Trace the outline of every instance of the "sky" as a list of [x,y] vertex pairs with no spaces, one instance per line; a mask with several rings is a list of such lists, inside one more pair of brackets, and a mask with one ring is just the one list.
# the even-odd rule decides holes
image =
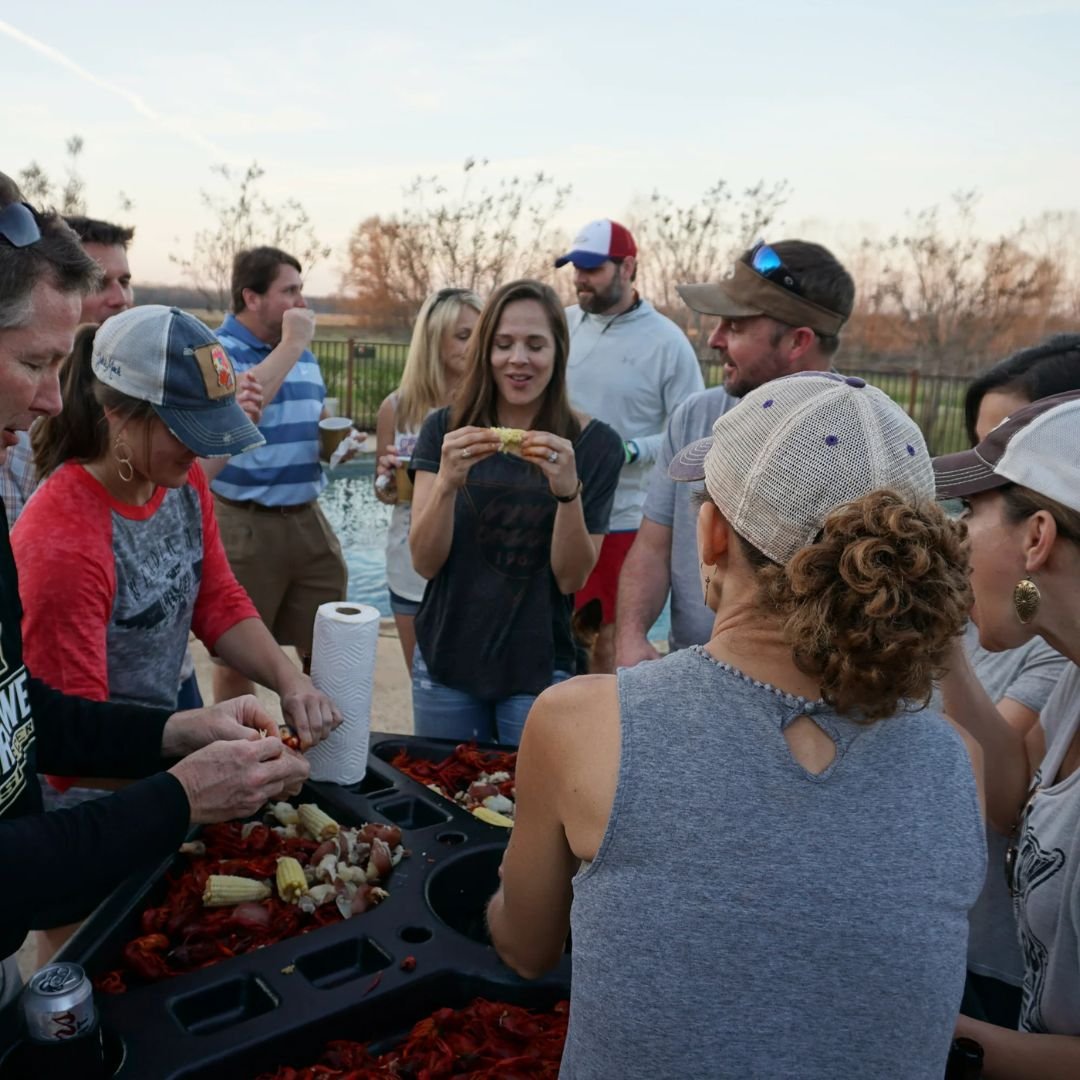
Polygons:
[[[457,191],[465,158],[486,158],[489,182],[542,170],[573,189],[559,223],[570,234],[592,217],[623,217],[654,189],[688,205],[721,177],[737,190],[761,180],[791,185],[776,233],[825,241],[842,255],[864,236],[884,237],[904,225],[907,213],[947,201],[955,190],[978,189],[978,227],[990,236],[1048,210],[1080,211],[1080,64],[1080,0],[944,0],[902,3],[831,0],[747,2],[471,2],[324,0],[307,4],[189,1],[183,5],[37,0],[0,5],[0,170],[14,175],[32,160],[61,177],[68,136],[84,138],[81,166],[90,214],[137,226],[130,258],[137,283],[182,280],[169,255],[189,253],[194,233],[212,223],[199,192],[224,191],[211,168],[220,163],[240,171],[255,160],[267,171],[261,189],[272,202],[297,197],[334,253],[307,276],[310,293],[336,290],[348,235],[365,216],[398,211],[406,185],[417,175],[439,175]],[[121,209],[120,191],[135,205]]]

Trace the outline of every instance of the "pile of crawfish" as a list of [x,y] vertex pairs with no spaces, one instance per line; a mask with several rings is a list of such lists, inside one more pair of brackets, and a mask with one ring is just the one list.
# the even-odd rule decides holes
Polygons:
[[394,1080],[421,1078],[428,1080],[556,1080],[566,1037],[569,1003],[562,1000],[548,1013],[506,1004],[477,999],[461,1010],[441,1009],[416,1024],[401,1045],[376,1056],[362,1043],[343,1040],[329,1042],[318,1063],[298,1070],[287,1066],[260,1076],[258,1080]]
[[516,751],[481,751],[475,743],[458,744],[448,757],[436,762],[412,756],[405,750],[400,750],[390,762],[391,766],[446,798],[451,800],[471,812],[481,806],[511,818],[514,814]]
[[[204,826],[197,841],[182,846],[183,865],[166,873],[166,894],[160,905],[146,908],[141,914],[140,935],[123,946],[122,965],[95,978],[96,990],[114,995],[127,991],[129,981],[139,986],[197,970],[333,923],[363,911],[387,894],[370,886],[366,891],[371,901],[363,905],[333,903],[300,905],[285,902],[277,896],[220,907],[204,907],[203,894],[210,875],[235,875],[259,880],[274,879],[278,857],[293,856],[309,875],[335,841],[319,841],[298,834],[295,828],[254,822],[233,822]],[[396,826],[367,824],[358,833],[366,840],[371,831],[393,847],[401,843],[401,830]],[[396,846],[394,862],[405,851]],[[387,863],[381,885],[392,869]]]

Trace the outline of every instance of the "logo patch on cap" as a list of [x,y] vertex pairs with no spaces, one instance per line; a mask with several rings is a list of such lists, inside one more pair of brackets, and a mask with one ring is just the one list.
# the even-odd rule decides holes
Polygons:
[[217,342],[193,349],[193,351],[202,375],[208,399],[215,400],[234,394],[236,389],[236,381],[232,363],[223,347]]

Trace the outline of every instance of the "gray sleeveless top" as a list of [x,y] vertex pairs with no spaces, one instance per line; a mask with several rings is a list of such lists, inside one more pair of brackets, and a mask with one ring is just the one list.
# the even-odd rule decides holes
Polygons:
[[[963,743],[939,713],[913,710],[867,727],[844,719],[822,702],[808,702],[751,680],[696,647],[618,673],[621,726],[620,770],[612,812],[597,858],[575,878],[572,913],[573,975],[569,1032],[560,1075],[565,1078],[714,1077],[820,1080],[879,1077],[941,1079],[964,984],[968,910],[980,892],[985,866],[985,843],[972,768]],[[808,714],[837,743],[836,759],[816,776],[793,760],[781,730],[800,714]]]

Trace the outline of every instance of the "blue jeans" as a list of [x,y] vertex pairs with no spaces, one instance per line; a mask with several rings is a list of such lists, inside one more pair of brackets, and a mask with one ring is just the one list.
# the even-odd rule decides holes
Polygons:
[[[517,694],[494,702],[486,701],[466,692],[449,687],[437,681],[429,672],[418,647],[414,650],[412,673],[414,732],[418,736],[466,741],[493,742],[516,747],[520,741],[528,713],[537,695]],[[568,672],[555,671],[552,682],[557,683],[570,677]]]
[[194,671],[189,678],[182,683],[179,689],[176,710],[181,711],[202,708],[204,704]]

